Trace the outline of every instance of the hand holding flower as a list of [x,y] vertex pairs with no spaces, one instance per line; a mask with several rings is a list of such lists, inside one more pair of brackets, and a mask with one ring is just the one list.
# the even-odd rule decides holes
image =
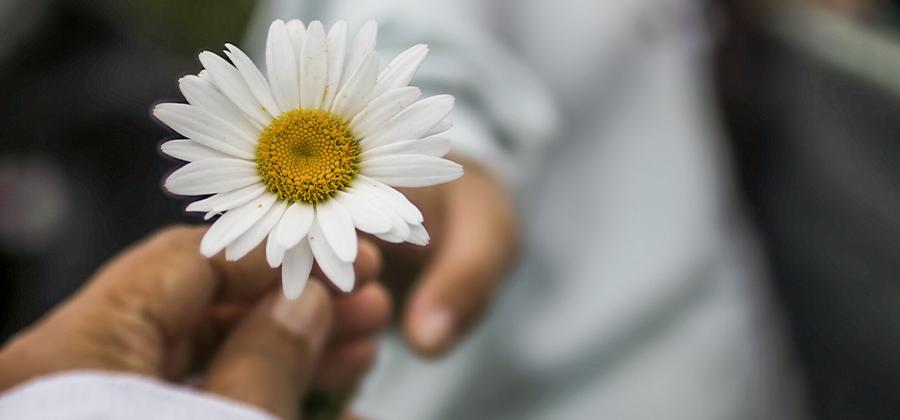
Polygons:
[[228,398],[248,403],[284,418],[296,418],[301,396],[312,387],[341,395],[349,394],[374,358],[376,334],[388,323],[390,302],[386,290],[371,280],[379,275],[381,262],[376,247],[365,241],[360,242],[359,255],[354,266],[362,284],[355,293],[332,297],[320,281],[311,282],[301,299],[287,300],[278,289],[280,272],[267,267],[262,247],[238,262],[228,263],[222,258],[207,259],[197,251],[205,228],[172,227],[131,248],[102,268],[84,288],[31,327],[18,334],[0,350],[0,392],[39,376],[71,370],[96,370],[132,373],[176,383],[198,376],[202,389]]

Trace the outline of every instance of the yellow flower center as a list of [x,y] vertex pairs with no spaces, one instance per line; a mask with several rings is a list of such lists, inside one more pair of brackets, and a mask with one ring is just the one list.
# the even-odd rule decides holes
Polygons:
[[313,109],[297,109],[283,113],[274,119],[261,135],[256,152],[256,160],[258,172],[269,191],[286,201],[313,204],[326,200],[339,191],[348,187],[359,170],[360,154],[359,144],[346,123],[330,112]]

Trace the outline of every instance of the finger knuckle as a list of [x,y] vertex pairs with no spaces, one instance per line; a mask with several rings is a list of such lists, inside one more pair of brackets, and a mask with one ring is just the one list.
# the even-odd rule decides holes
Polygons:
[[160,230],[155,236],[156,240],[168,246],[194,245],[198,244],[206,228],[188,225],[180,224],[166,227]]

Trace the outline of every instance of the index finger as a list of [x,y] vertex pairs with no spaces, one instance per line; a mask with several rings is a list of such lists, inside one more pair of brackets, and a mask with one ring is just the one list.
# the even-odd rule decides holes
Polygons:
[[[202,321],[213,303],[256,300],[280,282],[281,270],[269,267],[265,259],[265,246],[260,246],[238,261],[227,262],[221,254],[213,258],[206,258],[199,251],[199,244],[207,227],[176,226],[168,228],[133,246],[112,260],[99,271],[73,303],[97,304],[111,304],[125,311],[140,315],[153,323],[168,337],[184,335]],[[354,266],[360,278],[374,276],[379,268],[378,254],[361,251]]]

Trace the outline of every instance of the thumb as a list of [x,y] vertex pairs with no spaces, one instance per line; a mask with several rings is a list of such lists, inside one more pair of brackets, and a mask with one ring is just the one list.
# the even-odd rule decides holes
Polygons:
[[204,388],[211,392],[255,406],[285,419],[297,419],[301,398],[314,372],[331,327],[333,307],[332,299],[323,285],[316,281],[308,284],[300,297],[292,301],[285,298],[279,291],[277,295],[263,300],[232,332],[214,358],[204,381]]

